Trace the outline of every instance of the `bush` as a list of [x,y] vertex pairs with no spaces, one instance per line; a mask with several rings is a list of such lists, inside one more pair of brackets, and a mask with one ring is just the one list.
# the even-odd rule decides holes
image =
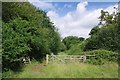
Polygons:
[[19,69],[19,66],[22,67],[21,65],[22,59],[25,55],[30,57],[31,61],[32,59],[36,59],[37,61],[41,60],[46,56],[44,55],[52,53],[57,54],[60,50],[61,49],[60,44],[62,44],[60,36],[57,30],[53,24],[50,20],[46,13],[46,12],[43,11],[36,8],[29,3],[18,3],[15,2],[11,3],[4,3],[2,4],[3,12],[1,13],[5,14],[1,16],[3,17],[2,19],[3,25],[2,34],[2,44],[3,52],[2,56],[3,72],[5,69],[5,71],[10,69],[13,70]]
[[95,55],[95,58],[93,59],[89,59],[87,62],[87,63],[98,64],[98,65],[103,64],[108,61],[115,62],[119,61],[118,60],[118,53],[110,51],[104,50],[92,50],[94,51],[89,51],[84,53],[91,55]]

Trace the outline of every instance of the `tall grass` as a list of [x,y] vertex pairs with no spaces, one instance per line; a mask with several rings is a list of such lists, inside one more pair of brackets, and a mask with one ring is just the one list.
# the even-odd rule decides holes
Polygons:
[[46,65],[48,66],[44,66],[40,64],[30,64],[25,67],[24,70],[15,76],[13,77],[26,78],[118,78],[118,65],[115,63],[100,65],[93,65],[81,63],[69,63],[65,64],[59,63],[60,64],[56,63],[52,63],[50,64]]

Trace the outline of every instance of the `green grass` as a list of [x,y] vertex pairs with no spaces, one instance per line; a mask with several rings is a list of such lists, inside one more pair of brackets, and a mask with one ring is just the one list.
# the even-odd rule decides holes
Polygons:
[[47,64],[49,65],[45,66],[42,64],[29,64],[24,67],[23,71],[18,73],[19,74],[14,74],[14,77],[23,78],[118,78],[118,65],[116,63],[112,63],[101,65],[93,65],[81,63],[69,63],[65,64],[59,63],[60,64],[56,63],[50,63],[52,64]]

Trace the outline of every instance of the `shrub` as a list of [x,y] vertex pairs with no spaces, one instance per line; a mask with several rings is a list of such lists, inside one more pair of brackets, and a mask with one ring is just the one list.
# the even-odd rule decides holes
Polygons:
[[119,61],[118,60],[118,53],[114,52],[101,49],[102,50],[96,50],[85,52],[87,54],[91,55],[95,55],[95,58],[93,59],[89,59],[87,62],[87,63],[98,64],[98,65],[103,64],[108,61],[115,62]]
[[46,13],[46,12],[43,11],[36,8],[29,3],[17,3],[15,2],[11,3],[7,3],[7,2],[2,4],[3,11],[1,12],[5,15],[2,15],[3,18],[2,19],[3,24],[2,31],[2,47],[3,49],[2,60],[3,58],[2,62],[3,66],[2,66],[5,71],[10,69],[13,70],[19,69],[19,64],[20,66],[22,61],[22,59],[25,55],[29,56],[31,60],[34,59],[38,60],[37,61],[41,60],[46,56],[44,55],[49,54],[53,52],[54,54],[59,52],[61,47],[60,48],[61,40],[60,36],[57,30],[53,24],[50,20]]

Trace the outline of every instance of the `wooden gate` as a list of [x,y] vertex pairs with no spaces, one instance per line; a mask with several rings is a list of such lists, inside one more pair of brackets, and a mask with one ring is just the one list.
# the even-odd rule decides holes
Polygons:
[[90,57],[94,57],[96,55],[85,55],[87,54],[81,55],[53,55],[55,54],[48,55],[47,53],[46,58],[46,64],[48,64],[50,62],[57,62],[55,61],[65,63],[71,61],[84,62],[86,62],[86,59]]

